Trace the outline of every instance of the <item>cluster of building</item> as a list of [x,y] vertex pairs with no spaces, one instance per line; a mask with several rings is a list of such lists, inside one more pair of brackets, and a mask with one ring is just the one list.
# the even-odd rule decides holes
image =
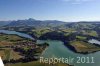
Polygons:
[[29,47],[32,49],[38,48],[38,47],[35,42],[29,41],[22,41],[24,42],[20,41],[22,42],[17,42],[16,45],[12,46],[15,48],[18,48]]

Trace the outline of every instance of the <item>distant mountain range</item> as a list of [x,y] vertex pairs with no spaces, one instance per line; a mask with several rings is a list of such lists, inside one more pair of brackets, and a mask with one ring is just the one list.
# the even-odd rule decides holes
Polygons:
[[[70,28],[74,28],[79,29],[77,28],[82,29],[89,28],[87,29],[91,28],[89,29],[94,28],[100,28],[99,24],[100,26],[100,22],[98,21],[93,21],[95,22],[91,21],[93,22],[90,21],[86,22],[88,21],[74,22],[66,22],[54,20],[44,20],[46,21],[37,20],[30,18],[28,19],[23,20],[9,21],[0,21],[0,26],[6,27],[29,27],[42,28],[48,27],[51,28],[63,28],[61,29]],[[2,28],[3,27],[1,27],[1,28]]]
[[19,27],[26,26],[30,26],[33,27],[31,26],[36,27],[48,27],[46,26],[51,27],[59,26],[65,24],[66,24],[66,22],[54,20],[44,20],[46,21],[37,20],[30,18],[31,19],[23,20],[11,21],[12,22],[4,26],[11,27]]

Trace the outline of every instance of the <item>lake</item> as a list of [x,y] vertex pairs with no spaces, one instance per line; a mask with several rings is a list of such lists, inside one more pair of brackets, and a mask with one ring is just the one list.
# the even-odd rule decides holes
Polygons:
[[27,34],[14,31],[4,30],[0,30],[0,33],[10,34],[14,34],[22,37],[29,38],[33,40],[34,40],[34,38]]
[[[37,43],[42,43],[46,42],[49,43],[49,47],[43,52],[41,56],[46,58],[50,58],[54,57],[59,58],[63,57],[64,58],[70,57],[75,58],[74,62],[70,64],[73,64],[75,66],[100,66],[100,52],[97,52],[89,54],[86,55],[82,54],[75,53],[70,50],[66,47],[64,46],[63,42],[55,40],[37,40]],[[96,63],[76,63],[77,59],[78,61],[77,57],[94,57],[94,62]],[[0,30],[1,33],[11,34],[15,34],[20,36],[32,39],[35,39],[30,36],[30,35],[18,32],[14,31],[2,30]]]

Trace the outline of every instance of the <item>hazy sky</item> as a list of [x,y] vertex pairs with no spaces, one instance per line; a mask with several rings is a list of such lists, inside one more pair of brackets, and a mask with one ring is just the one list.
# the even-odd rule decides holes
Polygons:
[[54,20],[69,21],[100,21],[100,0],[0,0],[0,20],[9,20],[24,19],[32,18],[42,20]]

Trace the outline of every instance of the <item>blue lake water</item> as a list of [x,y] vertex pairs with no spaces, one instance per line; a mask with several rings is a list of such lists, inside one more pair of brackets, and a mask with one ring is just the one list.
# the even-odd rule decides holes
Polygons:
[[33,41],[34,39],[34,38],[27,34],[14,31],[4,30],[0,30],[0,33],[11,34],[19,35],[19,36],[32,39]]

